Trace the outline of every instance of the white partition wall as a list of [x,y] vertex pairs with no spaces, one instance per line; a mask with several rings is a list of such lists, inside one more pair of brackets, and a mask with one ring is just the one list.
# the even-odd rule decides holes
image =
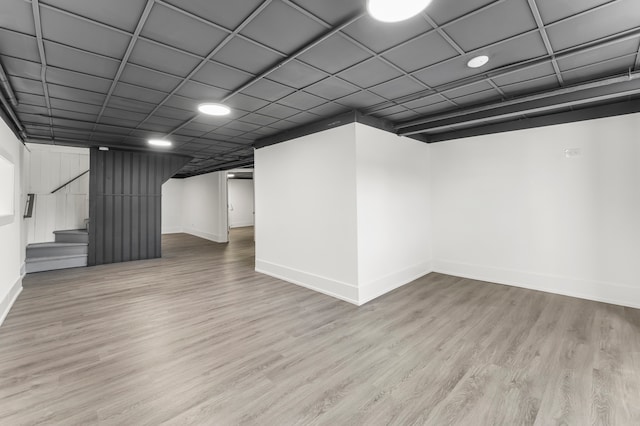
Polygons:
[[23,213],[28,175],[26,174],[29,153],[4,122],[0,118],[0,155],[9,167],[13,173],[11,186],[4,187],[0,193],[0,202],[4,206],[0,222],[0,326],[2,323],[22,289],[22,279],[24,275],[24,270],[26,239],[26,235],[23,217]]
[[358,304],[357,259],[356,177],[355,162],[356,157],[355,126],[351,124],[268,147],[256,150],[255,155],[256,235],[256,270]]
[[356,128],[357,164],[358,268],[359,302],[364,303],[431,272],[431,230],[429,181],[430,177],[429,149],[428,144],[357,123]]
[[256,270],[342,299],[359,305],[430,272],[428,149],[426,144],[354,123],[257,150],[255,156],[256,180]]
[[227,222],[227,201],[226,172],[215,172],[184,179],[170,179],[162,186],[162,230],[163,234],[184,232],[216,242],[223,243],[228,241]]
[[444,142],[431,145],[433,179],[434,269],[439,272],[640,308],[640,165],[640,114],[635,114]]
[[228,204],[229,208],[228,219],[230,228],[254,226],[254,183],[253,179],[228,179]]

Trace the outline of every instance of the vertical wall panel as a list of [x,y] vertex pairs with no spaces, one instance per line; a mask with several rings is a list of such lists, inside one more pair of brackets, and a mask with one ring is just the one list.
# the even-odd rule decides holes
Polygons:
[[90,198],[89,265],[94,265],[160,257],[161,253],[161,185],[188,162],[191,158],[172,155],[111,150],[103,151],[91,149]]

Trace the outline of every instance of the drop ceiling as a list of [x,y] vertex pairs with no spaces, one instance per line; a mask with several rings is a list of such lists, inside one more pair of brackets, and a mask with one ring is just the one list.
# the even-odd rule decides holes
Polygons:
[[[173,141],[171,152],[194,157],[179,173],[180,177],[251,164],[255,141],[352,110],[394,123],[398,133],[438,139],[456,129],[509,120],[635,98],[640,91],[640,3],[636,0],[434,0],[424,13],[404,22],[389,24],[377,22],[365,13],[365,0],[30,0],[1,0],[0,5],[0,61],[8,82],[3,89],[5,114],[14,114],[24,132],[23,138],[30,142],[148,150],[147,139],[165,137]],[[196,112],[201,102],[222,102],[234,109],[229,117],[208,117]],[[468,60],[478,55],[489,55],[490,63],[476,70],[466,66]]]

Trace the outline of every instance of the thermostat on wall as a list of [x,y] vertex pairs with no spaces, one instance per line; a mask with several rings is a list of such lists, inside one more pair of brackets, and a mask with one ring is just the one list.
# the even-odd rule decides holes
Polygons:
[[581,152],[580,148],[567,148],[569,149],[565,149],[564,153],[566,158],[571,158],[579,156],[581,153]]

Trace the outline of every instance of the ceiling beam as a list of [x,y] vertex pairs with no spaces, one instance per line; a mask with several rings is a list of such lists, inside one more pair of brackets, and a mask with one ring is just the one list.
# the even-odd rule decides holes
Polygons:
[[435,133],[448,130],[453,127],[466,127],[483,125],[491,122],[508,120],[528,114],[537,114],[569,107],[581,106],[640,94],[640,71],[635,73],[553,90],[541,94],[526,96],[505,102],[500,102],[449,113],[441,114],[419,120],[409,122],[396,126],[399,135],[407,136],[423,133]]
[[526,115],[510,121],[488,124],[478,127],[463,128],[436,134],[429,135],[428,142],[433,143],[456,139],[520,130],[561,124],[595,119],[640,112],[640,100],[635,99],[603,105],[593,106],[562,112],[554,112],[549,114],[530,117]]

